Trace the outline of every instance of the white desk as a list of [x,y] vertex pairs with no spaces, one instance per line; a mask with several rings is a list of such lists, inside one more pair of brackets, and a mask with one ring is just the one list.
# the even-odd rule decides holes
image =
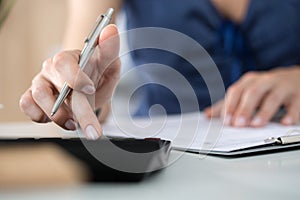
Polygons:
[[109,184],[105,183],[86,185],[76,187],[48,189],[27,191],[5,191],[0,193],[0,199],[20,199],[24,200],[43,199],[62,199],[66,200],[71,199],[131,199],[129,200],[138,199],[229,199],[270,199],[274,200],[279,199],[300,199],[300,193],[299,187],[300,181],[300,151],[292,151],[288,152],[259,156],[235,159],[225,159],[213,157],[208,157],[202,160],[195,154],[187,154],[162,172],[139,183],[121,184]]
[[[270,199],[274,200],[279,199],[300,199],[300,150],[259,156],[232,159],[227,159],[214,157],[210,157],[200,160],[198,155],[188,153],[162,172],[139,183],[131,183],[113,184],[104,183],[61,188],[46,189],[19,191],[0,191],[0,199],[20,199],[24,200],[28,199],[32,200],[51,199],[62,199],[66,200],[71,199],[140,199],[149,199],[153,200],[158,199],[223,199],[228,199],[233,200],[238,199]],[[175,151],[171,153],[175,156],[178,152]]]

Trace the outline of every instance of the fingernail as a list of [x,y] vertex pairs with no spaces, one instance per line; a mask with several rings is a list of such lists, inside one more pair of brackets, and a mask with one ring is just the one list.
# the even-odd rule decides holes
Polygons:
[[90,95],[95,93],[96,92],[95,87],[94,87],[90,85],[87,85],[83,87],[82,90],[83,93],[88,94]]
[[234,125],[240,127],[247,125],[246,124],[246,119],[243,117],[239,117],[235,120]]
[[251,122],[251,126],[261,126],[263,123],[263,121],[261,117],[255,117]]
[[293,123],[293,119],[291,117],[287,117],[283,120],[284,124],[288,125],[292,125]]
[[230,115],[226,115],[224,119],[224,125],[229,126],[230,125],[232,120],[232,116]]
[[91,125],[89,125],[88,127],[87,125],[86,132],[88,139],[95,140],[96,140],[100,137],[99,136],[95,128]]
[[70,130],[75,130],[76,128],[75,122],[73,120],[69,119],[65,124],[65,127]]

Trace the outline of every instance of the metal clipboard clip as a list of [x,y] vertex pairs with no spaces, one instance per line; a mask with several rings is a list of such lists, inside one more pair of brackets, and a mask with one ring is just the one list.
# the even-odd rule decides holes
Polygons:
[[[279,137],[275,138],[275,137],[268,138],[264,141],[267,143],[272,143],[276,144],[285,145],[296,143],[300,143],[300,135],[300,130],[293,130],[289,131],[286,135]],[[296,132],[299,133],[299,134],[297,134],[291,135]]]

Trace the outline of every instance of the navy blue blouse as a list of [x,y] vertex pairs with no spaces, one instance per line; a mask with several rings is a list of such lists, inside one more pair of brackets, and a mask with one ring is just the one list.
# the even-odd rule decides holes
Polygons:
[[[124,8],[128,18],[127,25],[129,29],[144,27],[162,27],[178,31],[189,36],[201,44],[213,59],[217,66],[221,74],[226,89],[246,72],[254,70],[259,71],[268,70],[277,67],[292,66],[290,65],[300,64],[300,0],[252,0],[249,5],[246,17],[242,23],[238,25],[222,17],[209,0],[126,0]],[[160,63],[172,67],[182,74],[189,82],[196,93],[199,104],[199,110],[211,105],[210,97],[206,85],[202,78],[187,61],[172,53],[153,49],[144,49],[135,51],[131,54],[136,66],[148,63]],[[175,95],[168,88],[155,84],[148,84],[139,89],[143,96],[138,110],[136,114],[141,116],[147,115],[150,107],[155,104],[161,104],[169,114],[181,113],[180,107]],[[129,40],[129,45],[134,46],[136,38],[132,37]],[[151,74],[147,74],[147,78],[151,78]],[[141,73],[141,77],[146,74]]]

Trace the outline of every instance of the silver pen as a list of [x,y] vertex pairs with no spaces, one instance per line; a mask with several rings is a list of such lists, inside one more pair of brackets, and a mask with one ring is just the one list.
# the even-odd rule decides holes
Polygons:
[[[96,24],[94,28],[85,41],[85,45],[82,51],[81,51],[79,63],[80,69],[83,70],[88,62],[90,58],[93,54],[96,46],[97,46],[97,41],[102,30],[109,24],[113,14],[114,10],[110,7],[106,13],[97,19]],[[54,116],[57,111],[68,95],[71,91],[72,89],[67,85],[69,84],[65,83],[53,107],[51,112],[51,116]]]

